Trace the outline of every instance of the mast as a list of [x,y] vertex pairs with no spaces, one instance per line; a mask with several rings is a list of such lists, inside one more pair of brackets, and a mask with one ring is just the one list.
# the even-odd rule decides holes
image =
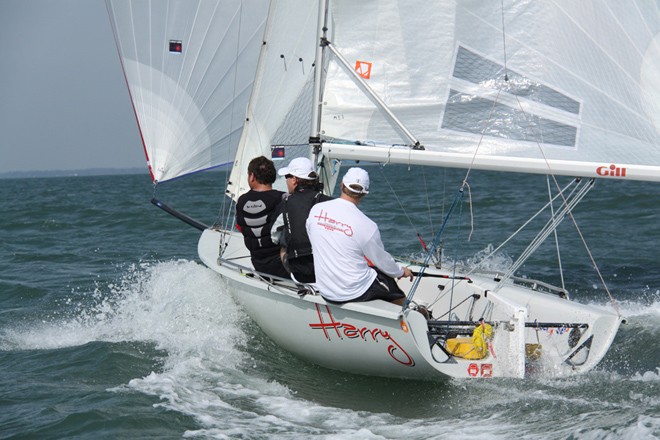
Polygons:
[[339,166],[339,162],[330,158],[322,153],[321,144],[322,90],[322,85],[324,81],[323,73],[326,50],[329,45],[327,34],[328,28],[329,0],[319,0],[318,9],[317,31],[316,34],[317,44],[315,53],[313,93],[312,101],[311,133],[309,138],[310,154],[310,158],[316,166],[319,176],[319,181],[323,186],[323,192],[327,195],[332,195],[335,184],[338,177]]
[[327,24],[329,0],[319,0],[317,35],[318,44],[316,49],[315,58],[314,89],[312,103],[312,116],[311,125],[310,144],[315,143],[320,143],[321,98],[321,91],[322,75],[325,47],[325,43],[327,40]]

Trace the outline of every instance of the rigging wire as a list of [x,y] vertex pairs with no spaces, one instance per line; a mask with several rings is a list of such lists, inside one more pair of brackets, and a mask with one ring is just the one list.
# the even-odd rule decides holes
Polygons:
[[418,274],[415,278],[409,292],[403,305],[402,310],[406,309],[412,300],[413,297],[426,269],[429,265],[431,259],[434,254],[444,230],[454,210],[462,198],[465,189],[461,187],[456,195],[440,228],[434,238],[429,249],[426,254],[425,259],[420,269]]
[[[453,304],[455,288],[457,283],[457,276],[456,276],[458,264],[458,252],[453,252],[452,274],[451,285],[449,300],[449,311],[453,310]],[[463,205],[464,204],[460,203],[459,210],[459,221],[457,223],[457,231],[453,236],[455,239],[455,244],[457,250],[458,248],[458,239],[460,236],[460,232],[462,223],[460,219],[462,216],[463,209]],[[451,319],[451,313],[449,319],[447,323],[447,334],[449,334],[449,322]],[[469,191],[469,186],[466,181],[465,183]],[[462,198],[462,192],[461,195]],[[470,206],[471,209],[471,203]]]
[[406,217],[411,226],[415,233],[424,251],[428,253],[428,248],[426,244],[421,235],[416,228],[412,220],[408,214],[407,211],[401,202],[393,187],[391,183],[383,171],[383,166],[379,166],[381,174],[385,180],[389,187],[391,192],[394,196],[402,211]]
[[504,78],[508,83],[508,72],[507,61],[506,52],[507,54],[506,47],[506,35],[505,28],[504,5],[504,0],[501,0],[501,7],[502,29],[503,52],[503,63],[505,75]]
[[[555,241],[557,255],[557,259],[559,268],[559,274],[561,282],[561,286],[565,291],[565,283],[560,250],[559,245],[559,239],[556,228],[553,232]],[[552,189],[550,184],[550,180],[549,176],[546,176],[546,181],[548,192],[548,196],[550,201],[552,201]],[[550,204],[551,218],[554,217],[554,204],[551,202]]]
[[[465,279],[458,280],[455,284],[459,284],[469,277],[473,273],[477,271],[480,267],[520,233],[524,229],[551,205],[560,196],[557,194],[547,203],[542,207],[515,231],[504,241],[500,245],[485,256],[470,269],[465,274]],[[581,180],[577,177],[567,184],[561,191],[565,192],[571,189],[567,199],[571,199],[575,197],[575,194],[579,189],[576,184]],[[429,305],[431,306],[441,299],[441,295]],[[509,278],[505,276],[500,278],[503,281]],[[455,285],[453,283],[450,292],[454,289]],[[525,261],[522,259],[521,264]],[[511,273],[515,272],[516,269]]]
[[[515,237],[518,234],[526,227],[538,216],[547,209],[551,202],[555,200],[560,196],[557,194],[547,203],[542,207],[515,231],[504,241],[496,248],[483,258],[471,269],[466,274],[467,277],[474,272],[484,263],[493,256]],[[577,183],[579,179],[574,179],[566,185],[561,191],[564,192]],[[568,198],[570,199],[577,188],[573,188]]]
[[[619,316],[621,316],[620,308],[610,291],[590,249],[570,209],[567,214],[571,220],[593,266],[602,285],[608,296],[613,307]],[[559,184],[556,177],[552,171],[551,166],[540,143],[537,140],[536,143],[550,173],[549,175],[554,183],[555,187],[559,189]],[[516,101],[520,109],[528,124],[528,128],[532,129],[532,121],[530,116],[526,113],[518,96],[515,96]],[[560,193],[564,205],[568,204],[566,198]]]
[[[231,168],[229,165],[226,170],[225,185],[225,191],[222,197],[214,227],[219,227],[227,231],[233,230],[234,208],[234,203],[232,203],[227,191],[230,182]],[[230,148],[225,149],[226,159],[224,162],[228,164],[233,162],[231,144],[232,146],[232,136],[235,130],[234,124],[234,120],[236,109],[236,103],[238,76],[238,62],[234,61],[232,67],[233,73],[232,96],[235,98],[231,100],[230,110],[230,123],[228,141]],[[234,16],[238,18],[238,29],[236,33],[237,37],[236,42],[234,60],[238,59],[240,52],[240,36],[242,32],[243,2],[241,1]],[[220,246],[224,245],[221,239]]]
[[444,218],[445,212],[446,191],[447,185],[447,168],[444,168],[443,171],[442,192],[441,216],[441,218]]
[[[229,141],[231,146],[231,135],[234,130],[234,116],[236,104],[237,81],[238,79],[238,62],[234,61],[234,76],[232,96],[234,97],[231,106],[231,115],[230,120]],[[227,195],[223,195],[219,213],[218,214],[218,221],[222,212],[227,212],[227,216],[225,219],[224,230],[230,230],[230,223],[232,218],[231,214],[233,211],[233,203],[229,203],[229,208],[227,208],[228,199]],[[234,59],[238,61],[240,50],[240,35],[242,34],[242,24],[243,2],[241,1],[239,5],[238,14],[238,30],[237,35],[239,36],[236,40],[236,50]],[[230,149],[227,149],[227,163],[231,163],[231,153]],[[229,179],[229,171],[228,169],[226,178],[225,187],[226,189],[228,187]]]
[[433,234],[433,222],[431,210],[431,206],[429,196],[429,190],[427,180],[426,178],[425,167],[421,166],[422,171],[422,175],[423,179],[426,198],[426,202],[428,214],[429,223],[431,234],[432,236]]
[[572,198],[564,199],[566,203],[561,207],[557,214],[550,219],[528,246],[521,254],[508,271],[501,279],[498,285],[493,291],[497,292],[504,286],[504,281],[511,277],[516,270],[532,255],[551,233],[555,230],[566,214],[570,214],[572,210],[584,197],[592,187],[593,179],[585,184],[575,194]]

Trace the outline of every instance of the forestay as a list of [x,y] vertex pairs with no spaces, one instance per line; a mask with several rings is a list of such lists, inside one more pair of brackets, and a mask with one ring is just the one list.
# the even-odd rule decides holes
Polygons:
[[262,155],[271,158],[271,144],[305,144],[300,155],[311,156],[307,144],[310,133],[310,115],[312,108],[312,81],[314,77],[314,60],[318,41],[315,37],[317,30],[318,3],[311,1],[273,1],[264,38],[264,42],[246,118],[245,127],[229,181],[227,193],[235,199],[248,190],[246,174],[247,165],[252,158]]
[[254,0],[246,4],[239,0],[180,0],[158,1],[136,0],[107,0],[106,2],[129,91],[153,180],[159,183],[182,175],[232,162],[241,132],[257,63],[268,7],[268,0]]
[[403,1],[372,1],[332,0],[333,22],[331,40],[334,47],[425,149],[419,150],[400,146],[412,144],[383,114],[354,81],[335,56],[331,55],[322,98],[322,135],[335,145],[325,145],[324,152],[330,157],[541,173],[660,181],[660,9],[656,1],[621,2],[616,0],[577,2],[569,0],[500,2],[407,0]]

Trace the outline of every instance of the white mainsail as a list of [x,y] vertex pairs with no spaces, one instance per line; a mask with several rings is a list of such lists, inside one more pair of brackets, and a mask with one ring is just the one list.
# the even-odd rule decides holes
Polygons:
[[[594,3],[532,1],[501,3],[408,0],[404,1],[362,1],[338,0],[330,2],[332,19],[328,35],[336,56],[326,51],[321,101],[322,120],[319,134],[324,141],[324,158],[367,160],[533,173],[659,181],[660,177],[660,39],[660,8],[656,2],[639,1],[626,6],[612,0]],[[312,76],[309,61],[318,42],[313,26],[316,2],[290,1],[271,3],[272,13],[244,137],[235,166],[228,192],[235,197],[245,191],[242,174],[247,158],[269,153],[271,145],[305,143],[308,134],[305,113],[311,108]],[[340,63],[339,56],[358,73],[383,106],[376,105]],[[424,149],[409,149],[413,141],[400,133],[411,133]],[[388,110],[401,122],[400,128],[384,115]]]
[[153,180],[161,182],[194,172],[229,163],[233,160],[240,135],[257,63],[268,7],[268,0],[254,0],[247,2],[236,0],[106,0],[121,60]]
[[421,151],[400,146],[409,143],[345,72],[336,58],[331,56],[323,93],[322,126],[323,137],[341,142],[326,146],[323,152],[333,157],[541,173],[660,181],[660,12],[659,2],[620,2],[613,0],[592,2],[550,1],[485,2],[481,1],[363,1],[339,0],[331,2],[334,20],[332,45],[363,76],[365,82],[424,147]]

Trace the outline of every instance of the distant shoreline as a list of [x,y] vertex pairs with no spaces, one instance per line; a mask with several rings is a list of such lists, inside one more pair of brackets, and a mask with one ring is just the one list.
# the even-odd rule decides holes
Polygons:
[[118,169],[110,168],[98,168],[74,170],[56,170],[34,171],[16,171],[0,173],[0,179],[23,178],[65,177],[91,176],[112,175],[131,175],[148,174],[148,171],[145,166],[144,168],[122,168]]
[[[96,168],[72,170],[44,170],[0,172],[0,179],[25,178],[67,177],[95,176],[130,175],[136,175],[149,174],[147,166],[135,168]],[[368,167],[378,164],[374,162],[362,161],[345,160],[342,165],[347,169],[353,166]],[[226,165],[222,165],[216,168],[204,170],[208,172],[218,171],[222,171],[232,168]]]

